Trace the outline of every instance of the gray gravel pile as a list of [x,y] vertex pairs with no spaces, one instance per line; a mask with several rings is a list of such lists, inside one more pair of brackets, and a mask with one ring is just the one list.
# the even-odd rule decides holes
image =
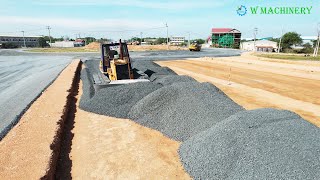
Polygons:
[[80,105],[89,100],[94,96],[95,92],[95,90],[93,84],[94,83],[93,81],[92,74],[91,74],[89,69],[87,68],[85,68],[81,70],[81,78],[83,85],[83,92],[82,96],[80,100]]
[[174,83],[191,82],[197,82],[196,80],[189,76],[170,75],[167,75],[165,76],[153,78],[155,79],[151,78],[153,77],[152,75],[150,79],[154,79],[153,80],[154,83],[156,83],[160,84],[164,86],[168,86],[174,84]]
[[150,80],[154,82],[154,83],[158,83],[164,85],[162,86],[166,86],[171,85],[175,83],[188,82],[196,82],[196,80],[189,76],[170,75],[152,75],[150,78]]
[[176,73],[169,68],[165,67],[161,67],[161,66],[151,61],[135,61],[134,63],[133,61],[132,67],[141,71],[148,75],[150,78],[152,74],[162,75],[177,75]]
[[82,100],[80,102],[80,108],[87,111],[99,114],[104,115],[121,118],[128,118],[128,113],[133,105],[140,100],[152,92],[162,87],[162,85],[149,82],[145,82],[143,83],[138,83],[123,85],[115,86],[102,89],[96,92],[94,96],[90,99]]
[[299,116],[291,112],[272,109],[260,109],[258,110],[240,112],[230,117],[207,130],[194,136],[181,144],[179,151],[180,157],[188,173],[195,179],[296,179],[320,179],[320,129],[304,120]]
[[88,68],[92,74],[95,73],[100,73],[99,66],[100,60],[86,60],[84,63],[86,68]]
[[140,124],[160,131],[171,138],[179,141],[183,141],[196,134],[209,128],[228,117],[244,109],[235,103],[220,90],[211,84],[207,83],[189,82],[187,83],[176,83],[170,86],[165,86],[150,94],[133,106],[129,114],[129,118]]

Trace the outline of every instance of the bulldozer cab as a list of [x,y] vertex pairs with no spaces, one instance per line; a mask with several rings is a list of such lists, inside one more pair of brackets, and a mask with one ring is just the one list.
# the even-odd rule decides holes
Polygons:
[[126,43],[122,43],[120,39],[119,43],[115,43],[101,44],[101,53],[102,53],[100,65],[100,69],[109,79],[111,81],[130,79],[134,79],[133,74],[133,72],[131,64],[131,60],[129,54],[128,48]]

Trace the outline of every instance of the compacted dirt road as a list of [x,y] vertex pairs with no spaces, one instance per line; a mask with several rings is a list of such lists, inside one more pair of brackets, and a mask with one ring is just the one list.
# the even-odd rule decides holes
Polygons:
[[[72,138],[69,139],[71,146],[66,156],[69,162],[62,162],[63,168],[58,169],[59,179],[67,179],[71,177],[74,179],[163,179],[190,179],[189,175],[185,172],[179,159],[178,150],[180,143],[166,137],[159,132],[155,130],[141,126],[130,120],[104,116],[84,111],[77,106],[75,117],[71,129]],[[80,85],[78,98],[80,99],[82,92],[82,84],[80,81]]]
[[207,58],[171,61],[157,61],[158,64],[169,67],[180,75],[188,75],[202,82],[211,82],[222,90],[236,102],[247,109],[254,109],[266,107],[270,107],[294,111],[312,123],[320,127],[320,62],[273,60],[263,58],[259,58],[246,54],[239,57]]

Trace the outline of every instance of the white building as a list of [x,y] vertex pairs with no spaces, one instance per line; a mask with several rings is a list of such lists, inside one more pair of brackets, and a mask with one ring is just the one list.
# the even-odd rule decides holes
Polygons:
[[243,42],[240,44],[240,48],[241,50],[252,51],[256,50],[254,51],[267,52],[273,52],[278,50],[278,47],[277,42],[266,40],[256,40],[254,44],[254,41]]
[[73,41],[57,41],[53,43],[49,43],[51,47],[75,47],[75,42]]
[[185,37],[177,36],[171,36],[170,40],[170,44],[173,45],[180,45],[185,42]]

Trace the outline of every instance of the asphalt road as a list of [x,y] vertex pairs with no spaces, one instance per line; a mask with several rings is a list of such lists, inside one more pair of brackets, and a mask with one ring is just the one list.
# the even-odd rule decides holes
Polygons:
[[140,60],[162,60],[160,61],[167,60],[179,60],[188,58],[209,57],[220,57],[233,56],[237,56],[241,54],[241,50],[227,49],[223,49],[201,48],[203,49],[199,52],[189,51],[157,51],[137,52],[130,52],[130,55],[133,60],[133,61]]
[[21,114],[34,99],[45,89],[72,60],[72,57],[64,56],[0,56],[0,139],[9,130],[11,126],[15,124],[19,118]]
[[[99,53],[27,53],[20,50],[0,50],[0,139],[7,133],[14,124],[18,121],[20,116],[31,102],[32,103],[41,93],[59,74],[74,58],[89,59],[99,59]],[[204,49],[200,52],[178,51],[163,51],[141,52],[130,52],[133,61],[148,60],[168,60],[202,57],[233,56],[240,55],[240,50],[220,49]]]

